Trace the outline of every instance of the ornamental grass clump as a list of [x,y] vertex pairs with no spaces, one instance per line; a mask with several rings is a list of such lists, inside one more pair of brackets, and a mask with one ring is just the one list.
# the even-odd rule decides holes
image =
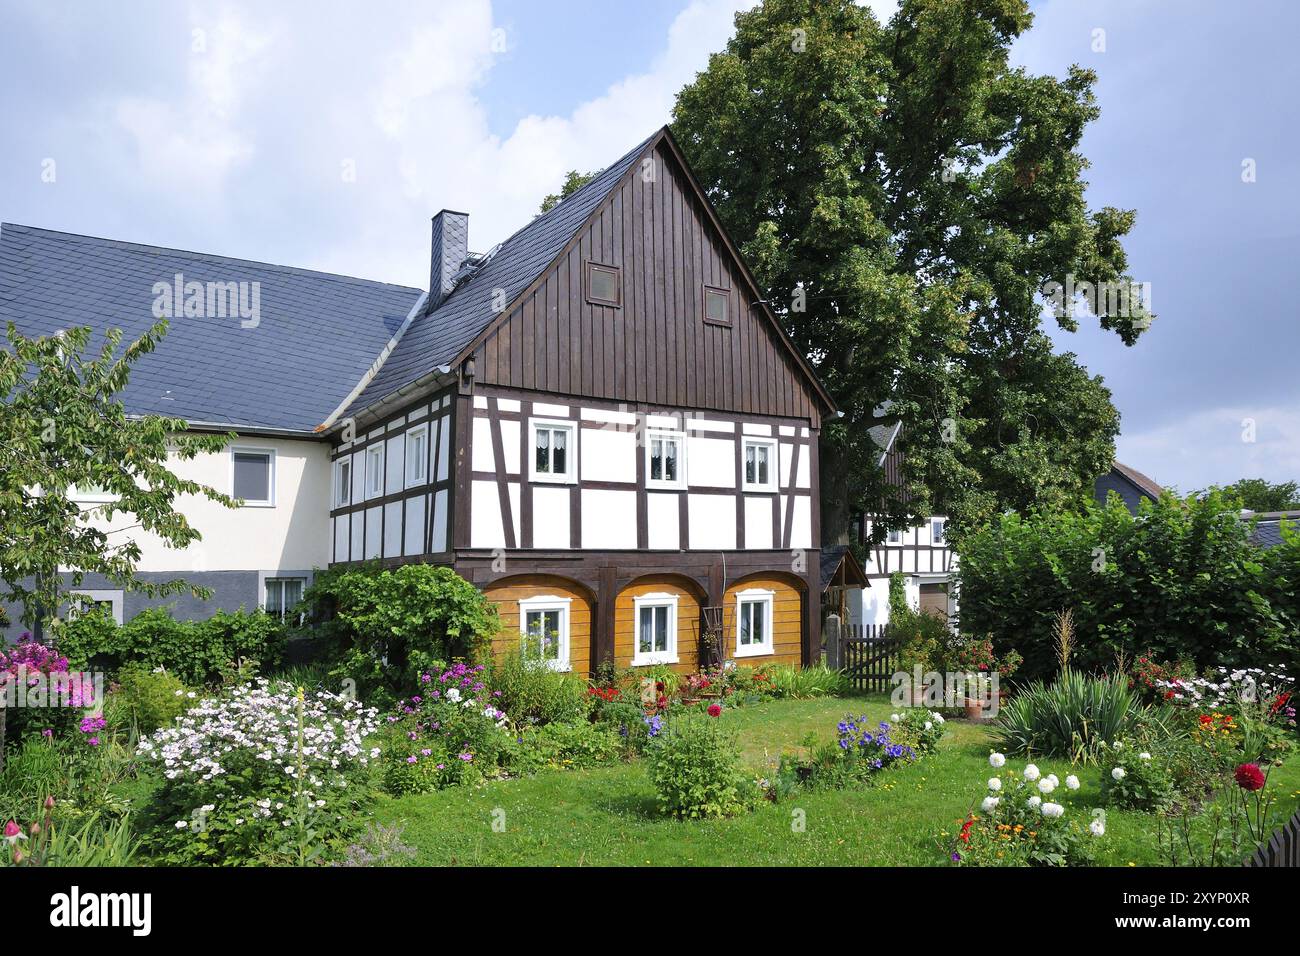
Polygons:
[[1138,705],[1125,677],[1092,677],[1070,670],[1062,673],[1052,685],[1035,681],[1020,691],[1001,707],[994,730],[999,749],[1013,755],[1044,755],[1094,763],[1101,742],[1130,737],[1139,724],[1158,725],[1163,721],[1157,713]]
[[731,816],[745,809],[744,793],[749,784],[740,766],[740,755],[735,733],[726,728],[722,718],[697,711],[688,711],[655,731],[646,750],[650,779],[656,790],[660,807],[673,816],[690,819]]
[[1105,810],[1093,810],[1091,822],[1084,822],[1081,813],[1072,812],[1071,797],[1082,787],[1079,778],[1071,773],[1062,779],[1030,762],[1020,773],[1007,769],[1005,754],[993,752],[988,761],[995,774],[988,779],[981,801],[958,823],[959,829],[949,848],[949,860],[963,866],[1075,866],[1091,864],[1095,839],[1105,836]]
[[[289,863],[343,851],[359,822],[360,812],[371,798],[370,763],[379,756],[379,748],[366,748],[364,740],[378,728],[377,712],[342,696],[320,691],[301,697],[291,686],[260,681],[232,689],[226,696],[202,700],[173,725],[139,741],[140,759],[157,765],[165,779],[151,808],[144,842],[156,860],[167,865]],[[305,850],[301,842],[308,833],[317,845],[314,853]]]

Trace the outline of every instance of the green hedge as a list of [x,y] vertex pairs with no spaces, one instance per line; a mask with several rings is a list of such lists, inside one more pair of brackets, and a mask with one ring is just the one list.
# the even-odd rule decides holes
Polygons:
[[1063,608],[1073,608],[1076,627],[1075,665],[1091,670],[1112,666],[1119,651],[1130,659],[1147,651],[1157,659],[1191,661],[1197,666],[1284,666],[1293,674],[1300,663],[1300,534],[1287,533],[1283,544],[1264,550],[1249,543],[1250,527],[1221,495],[1183,499],[1167,494],[1158,503],[1145,502],[1136,517],[1113,495],[1106,507],[1090,502],[1078,513],[1006,514],[963,542],[959,579],[963,631],[992,637],[1003,650],[1016,649],[1024,656],[1023,677],[1048,678],[1055,673],[1052,617]]
[[304,596],[315,630],[330,646],[331,678],[351,681],[370,703],[383,705],[418,688],[419,674],[442,668],[443,662],[482,658],[500,627],[497,609],[476,587],[447,567],[415,564],[386,569],[375,565],[320,572]]
[[132,663],[164,668],[189,685],[199,685],[216,679],[223,668],[237,660],[254,658],[265,668],[275,668],[282,662],[287,632],[280,621],[261,610],[231,612],[220,610],[207,620],[177,621],[166,607],[146,609],[121,627],[103,612],[86,614],[61,625],[54,643],[74,667],[101,666],[114,671]]

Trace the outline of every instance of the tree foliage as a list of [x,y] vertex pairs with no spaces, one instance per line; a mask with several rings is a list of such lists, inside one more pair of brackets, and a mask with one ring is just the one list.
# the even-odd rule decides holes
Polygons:
[[1283,511],[1300,509],[1300,485],[1295,481],[1291,481],[1273,484],[1263,479],[1255,478],[1240,480],[1223,488],[1224,497],[1237,501],[1242,508],[1261,513]]
[[[26,624],[56,613],[67,593],[76,591],[88,573],[103,575],[119,587],[157,596],[188,591],[205,598],[209,592],[176,579],[156,583],[138,579],[134,573],[142,554],[137,539],[141,533],[152,534],[168,547],[183,549],[201,537],[175,506],[179,495],[201,495],[233,507],[235,501],[196,481],[179,478],[168,469],[169,455],[181,460],[221,450],[232,436],[188,434],[185,421],[156,415],[130,416],[117,395],[126,387],[132,364],[155,348],[167,329],[163,320],[119,352],[121,330],[109,330],[97,355],[85,355],[92,331],[85,327],[70,328],[55,336],[27,338],[10,322],[7,333],[9,348],[0,351],[0,582],[2,599],[23,604]],[[87,504],[76,489],[104,491],[110,500]],[[134,519],[124,525],[118,515]]]
[[600,170],[585,173],[581,173],[576,170],[570,170],[566,175],[564,182],[558,194],[548,194],[543,200],[540,206],[540,213],[546,213],[599,174]]
[[[1009,66],[1008,48],[1032,23],[1026,0],[906,0],[888,25],[851,0],[769,0],[736,17],[736,35],[677,99],[672,130],[796,344],[808,354],[845,416],[822,429],[823,538],[841,540],[854,510],[879,514],[875,535],[940,509],[954,517],[954,532],[1009,508],[1074,502],[1110,464],[1119,420],[1106,389],[1069,354],[1055,354],[1042,324],[1044,283],[1128,281],[1122,239],[1133,225],[1135,213],[1108,207],[1092,212],[1084,201],[1086,159],[1077,148],[1086,125],[1097,116],[1092,72],[1075,66],[1060,80]],[[900,420],[908,476],[904,490],[886,485],[867,428]],[[1140,309],[1103,299],[1098,321],[1131,345],[1151,318]],[[1073,306],[1056,318],[1063,329],[1077,328]]]
[[1049,677],[1055,673],[1053,627],[1056,613],[1068,608],[1074,611],[1076,638],[1072,661],[1083,670],[1111,667],[1121,651],[1130,661],[1144,652],[1157,660],[1186,661],[1198,666],[1293,667],[1300,662],[1300,534],[1286,530],[1283,544],[1264,550],[1249,543],[1251,528],[1220,494],[1180,499],[1166,492],[1157,503],[1144,500],[1135,517],[1114,493],[1104,507],[1088,499],[1080,509],[1044,510],[1029,515],[1005,514],[964,541],[959,574],[962,627],[971,633],[990,635],[1003,648],[1015,648],[1025,657],[1025,677]]

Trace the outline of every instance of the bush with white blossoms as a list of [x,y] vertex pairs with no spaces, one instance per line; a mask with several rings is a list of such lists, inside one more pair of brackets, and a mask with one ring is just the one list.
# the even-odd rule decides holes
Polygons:
[[142,739],[137,747],[141,759],[158,765],[164,781],[152,805],[146,842],[153,853],[163,863],[233,865],[269,862],[297,862],[345,845],[372,793],[368,775],[380,750],[366,746],[365,739],[378,728],[377,712],[345,697],[320,691],[302,695],[291,686],[262,680],[233,688],[226,695],[202,700],[174,724]]
[[961,865],[1000,866],[1038,865],[1047,866],[1085,865],[1092,860],[1092,841],[1105,833],[1104,813],[1098,810],[1090,823],[1085,823],[1080,814],[1068,813],[1068,801],[1081,785],[1077,776],[1070,774],[1063,779],[1030,763],[1019,773],[1006,767],[1006,756],[999,752],[992,752],[988,763],[995,772],[986,782],[986,789],[978,804],[960,824],[960,829],[950,855],[950,860]]
[[945,719],[939,712],[921,708],[901,709],[889,716],[899,742],[910,743],[915,751],[920,755],[931,753],[936,749],[945,732]]
[[1179,791],[1175,774],[1171,772],[1170,759],[1163,750],[1152,744],[1144,745],[1149,749],[1140,749],[1137,745],[1119,740],[1108,744],[1103,741],[1097,753],[1101,776],[1101,793],[1103,801],[1109,806],[1148,811],[1164,811],[1174,803]]

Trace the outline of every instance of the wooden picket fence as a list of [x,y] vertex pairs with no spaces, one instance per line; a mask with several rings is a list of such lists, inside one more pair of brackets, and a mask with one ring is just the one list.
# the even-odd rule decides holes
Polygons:
[[841,640],[841,666],[854,689],[871,692],[889,692],[892,688],[892,677],[900,668],[901,641],[885,637],[885,625],[843,625]]
[[1267,843],[1263,844],[1244,865],[1251,867],[1300,867],[1300,810],[1288,822],[1275,831]]

